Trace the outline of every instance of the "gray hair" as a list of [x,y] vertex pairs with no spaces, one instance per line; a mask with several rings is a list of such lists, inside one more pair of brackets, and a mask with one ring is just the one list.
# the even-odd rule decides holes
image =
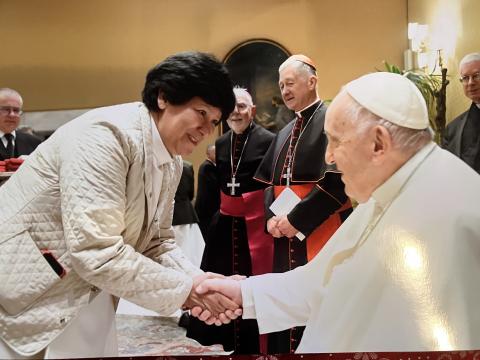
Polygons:
[[214,150],[215,146],[215,144],[208,144],[206,150],[206,152],[207,156],[209,152]]
[[296,71],[298,73],[308,76],[312,75],[316,76],[316,72],[314,68],[313,68],[307,64],[299,60],[294,58],[290,58],[280,65],[279,70],[278,68],[279,73],[288,67],[293,67]]
[[246,99],[248,103],[248,105],[253,106],[253,101],[252,97],[248,91],[247,90],[247,89],[236,85],[235,87],[234,85],[233,91],[236,97],[241,95],[245,96]]
[[16,90],[9,88],[3,87],[5,88],[0,88],[0,97],[7,96],[18,96],[23,104],[23,100],[20,94]]
[[425,129],[413,129],[400,126],[393,123],[374,114],[362,106],[355,100],[349,96],[348,96],[351,103],[345,111],[346,116],[354,127],[357,136],[361,136],[374,126],[378,125],[384,127],[391,136],[394,148],[402,153],[413,154],[420,150],[422,147],[433,139],[433,130],[429,127]]
[[464,56],[461,60],[459,64],[459,68],[460,68],[465,64],[472,62],[480,61],[480,53],[478,52],[474,52],[476,53],[470,53]]

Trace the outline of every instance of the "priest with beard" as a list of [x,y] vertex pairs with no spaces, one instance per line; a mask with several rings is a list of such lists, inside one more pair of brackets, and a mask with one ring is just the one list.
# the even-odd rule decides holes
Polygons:
[[[324,128],[326,106],[320,99],[317,92],[317,83],[316,68],[312,60],[304,55],[293,55],[279,66],[279,85],[282,97],[287,107],[295,112],[296,117],[280,131],[267,152],[255,175],[256,179],[269,186],[265,191],[266,225],[268,231],[274,238],[274,255],[273,272],[285,272],[306,264],[318,253],[341,224],[351,212],[351,206],[339,174],[334,165],[327,165],[324,159],[327,143]],[[270,334],[268,340],[268,352],[273,354],[292,353],[297,349],[305,327],[296,327],[286,330]],[[274,214],[269,208],[277,198],[285,198],[286,194],[294,192],[301,200],[288,212]]]
[[[227,120],[230,130],[216,140],[215,144],[217,172],[220,186],[220,209],[213,220],[207,236],[201,268],[206,271],[219,273],[228,276],[238,277],[264,274],[272,271],[273,249],[273,237],[264,231],[265,218],[263,201],[265,185],[252,178],[275,135],[253,122],[256,109],[251,96],[245,88],[235,87],[236,105],[234,110]],[[208,326],[195,318],[191,318],[188,327],[187,336],[197,340],[203,345],[222,344],[225,351],[232,351],[236,354],[256,354],[267,351],[265,335],[260,339],[256,320],[240,320],[218,327]]]

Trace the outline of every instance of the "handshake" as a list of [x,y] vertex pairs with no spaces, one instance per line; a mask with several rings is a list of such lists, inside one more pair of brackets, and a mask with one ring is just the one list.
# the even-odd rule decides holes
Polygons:
[[242,301],[241,288],[239,280],[245,279],[245,276],[239,275],[234,275],[229,277],[219,274],[208,272],[194,278],[191,291],[182,308],[191,310],[191,315],[206,323],[208,325],[214,324],[218,326],[229,323],[242,315]]

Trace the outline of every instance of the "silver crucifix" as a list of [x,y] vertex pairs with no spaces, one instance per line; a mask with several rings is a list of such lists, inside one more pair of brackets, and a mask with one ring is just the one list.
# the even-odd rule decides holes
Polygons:
[[288,166],[285,174],[282,175],[282,178],[286,178],[286,186],[289,187],[290,185],[291,174],[291,170],[290,166]]
[[236,183],[235,178],[234,176],[233,176],[230,183],[227,183],[227,187],[231,188],[230,189],[230,195],[235,195],[235,189],[236,187],[240,187],[240,183]]

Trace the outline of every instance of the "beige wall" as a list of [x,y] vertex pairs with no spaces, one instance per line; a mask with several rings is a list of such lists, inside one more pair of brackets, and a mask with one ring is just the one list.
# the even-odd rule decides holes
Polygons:
[[[0,85],[16,88],[24,95],[26,110],[78,109],[138,100],[146,71],[169,54],[179,51],[193,49],[211,52],[222,59],[234,45],[251,38],[266,38],[279,42],[292,53],[303,52],[313,58],[319,68],[320,94],[323,98],[332,98],[342,84],[355,77],[382,67],[382,60],[402,65],[402,51],[406,48],[407,0],[196,0],[0,0],[0,32],[2,36],[2,55],[0,59]],[[189,159],[197,168],[204,156],[206,141]]]
[[464,96],[462,87],[458,80],[459,75],[458,70],[458,64],[462,57],[468,53],[480,51],[480,29],[478,16],[480,13],[480,1],[476,0],[408,0],[408,21],[428,24],[431,39],[438,37],[443,44],[446,53],[448,73],[450,82],[447,88],[447,121],[451,121],[455,117],[466,110],[472,102]]

